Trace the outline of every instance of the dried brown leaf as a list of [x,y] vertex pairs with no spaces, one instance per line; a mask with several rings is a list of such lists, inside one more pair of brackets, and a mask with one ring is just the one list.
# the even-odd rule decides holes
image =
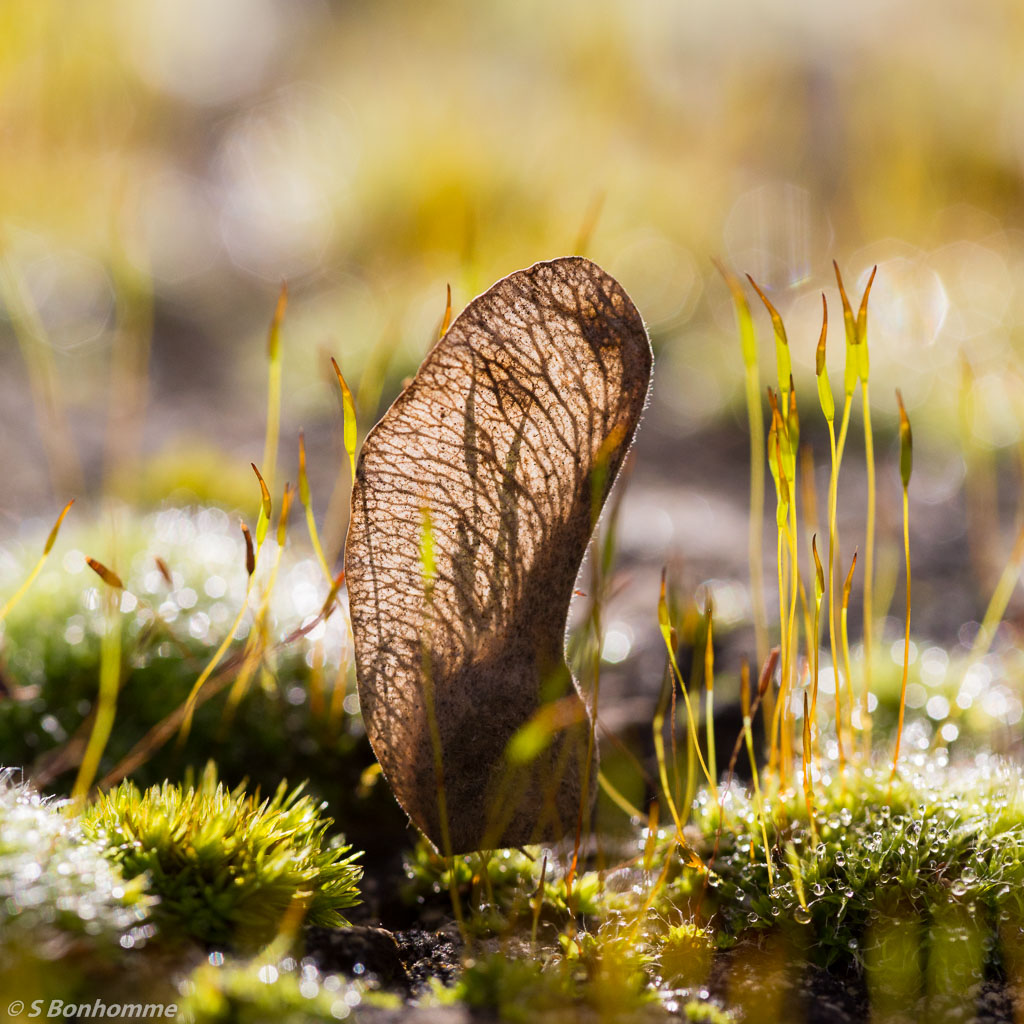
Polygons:
[[[416,376],[363,443],[356,475],[345,565],[354,633],[359,694],[367,731],[390,785],[416,824],[440,847],[443,838],[434,742],[438,737],[451,849],[456,852],[556,839],[574,829],[584,795],[595,794],[595,765],[584,765],[590,724],[584,711],[530,764],[516,768],[505,757],[508,743],[545,703],[562,699],[584,704],[563,657],[567,610],[592,527],[591,502],[598,459],[605,461],[599,498],[603,503],[625,456],[648,394],[651,348],[639,314],[618,283],[585,258],[564,258],[513,274],[470,303],[428,355]],[[431,516],[436,574],[426,601],[420,553],[424,506]],[[436,708],[436,729],[429,719],[429,706]],[[620,438],[610,451],[605,441]]]

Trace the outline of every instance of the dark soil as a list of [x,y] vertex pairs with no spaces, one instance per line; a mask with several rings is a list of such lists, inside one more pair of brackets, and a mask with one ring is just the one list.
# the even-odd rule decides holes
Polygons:
[[461,943],[454,929],[430,932],[419,928],[393,932],[377,927],[361,926],[339,929],[329,929],[311,926],[305,930],[306,953],[322,972],[338,972],[353,977],[373,977],[385,989],[410,997],[420,996],[434,979],[445,985],[453,984],[458,969]]

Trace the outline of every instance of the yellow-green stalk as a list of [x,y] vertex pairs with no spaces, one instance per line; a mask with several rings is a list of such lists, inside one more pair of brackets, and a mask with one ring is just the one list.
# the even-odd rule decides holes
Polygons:
[[446,334],[452,320],[452,297],[450,284],[446,284],[446,305],[438,336],[439,341]]
[[968,659],[969,666],[987,654],[996,631],[1003,618],[1010,599],[1019,580],[1024,562],[1024,527],[1022,527],[1017,537],[1009,560],[1004,568],[987,607],[981,624],[972,644]]
[[868,498],[867,507],[864,600],[864,670],[862,686],[862,712],[866,729],[864,735],[866,757],[870,752],[870,730],[867,705],[871,682],[871,664],[873,613],[873,558],[875,523],[875,470],[868,381],[869,373],[869,361],[866,332],[868,300],[878,267],[873,267],[863,293],[859,311],[855,320],[838,265],[833,262],[843,306],[846,337],[846,360],[844,378],[845,399],[843,415],[837,446],[837,475],[843,458],[853,397],[857,382],[861,381],[864,406],[864,427]]
[[764,463],[765,459],[765,438],[756,331],[748,303],[737,278],[716,261],[716,266],[728,285],[734,303],[744,368],[745,392],[750,442],[750,487],[748,553],[752,608],[755,632],[755,646],[758,664],[762,664],[768,653],[768,633],[763,564],[763,528],[765,493]]
[[911,428],[900,392],[897,389],[896,394],[899,411],[900,457],[900,472],[902,487],[903,529],[904,549],[906,573],[906,601],[903,668],[898,721],[891,779],[895,777],[898,764],[904,719],[906,692],[908,679],[909,663],[911,601],[911,575],[909,537],[909,515],[908,492],[912,469],[912,435]]
[[613,784],[603,771],[598,771],[598,783],[600,787],[613,803],[631,819],[639,819],[643,817],[642,812],[619,790]]
[[56,541],[60,527],[75,499],[70,499],[59,515],[45,543],[42,554],[27,577],[14,593],[0,609],[0,624],[11,611],[20,601],[36,579],[47,561]]
[[[775,342],[780,426],[776,428],[776,443],[779,451],[780,477],[786,484],[788,524],[779,524],[786,534],[791,579],[789,592],[790,606],[786,623],[787,633],[782,637],[783,649],[781,699],[789,687],[795,664],[796,640],[796,604],[799,588],[799,568],[797,534],[796,484],[796,462],[799,445],[799,426],[793,382],[791,357],[787,335],[782,317],[749,273],[748,279],[768,311],[772,322]],[[782,754],[787,761],[788,732],[785,728],[786,714],[784,709],[780,720],[783,725]],[[784,599],[780,587],[780,602]]]
[[125,498],[138,499],[139,461],[149,383],[149,364],[154,316],[154,282],[139,249],[129,254],[120,232],[114,232],[110,270],[114,295],[114,326],[110,349],[109,394],[104,452],[103,485],[108,492],[114,482]]
[[802,542],[809,545],[811,536],[819,531],[819,516],[817,490],[815,479],[815,456],[813,446],[807,442],[802,442],[799,451],[799,471],[801,498],[803,536]]
[[[187,712],[187,703],[183,702],[151,728],[107,774],[99,784],[102,789],[108,789],[136,771],[179,730]],[[196,694],[195,707],[211,699],[224,689],[233,677],[231,671],[224,671],[215,679],[211,679]],[[250,531],[243,521],[240,525],[246,548],[246,569],[250,577],[255,567],[255,556]],[[360,784],[361,790],[369,787],[371,777],[380,772],[379,765],[373,765],[364,772]],[[333,592],[328,598],[320,615],[325,616],[334,598]],[[230,640],[241,619],[241,612],[228,635]],[[343,572],[336,583],[339,587]]]
[[179,743],[184,743],[190,732],[192,717],[198,695],[218,665],[234,639],[237,630],[248,608],[256,563],[266,535],[271,514],[271,499],[266,483],[255,464],[251,464],[261,487],[261,504],[255,533],[256,545],[254,552],[247,527],[242,523],[242,530],[246,540],[246,562],[247,578],[245,594],[238,612],[220,644],[203,669],[186,698],[185,709],[179,733]]
[[1021,567],[1024,562],[1024,527],[1021,527],[1009,561],[1001,574],[990,599],[976,637],[971,647],[971,658],[984,657],[995,635],[995,630],[1001,622],[1021,574]]
[[779,435],[783,429],[776,396],[770,387],[768,395],[772,416],[768,439],[769,466],[776,492],[776,523],[777,529],[776,552],[779,599],[780,633],[780,685],[770,731],[770,745],[769,766],[771,770],[778,770],[783,778],[785,773],[781,752],[784,712],[787,695],[786,688],[788,676],[789,652],[788,647],[786,571],[785,557],[786,549],[784,544],[788,514],[789,494],[785,478]]
[[[667,664],[662,689],[652,722],[652,732],[660,784],[667,804],[678,834],[682,834],[684,822],[679,812],[673,787],[669,782],[664,740],[664,727],[666,715],[669,705],[669,695],[674,693],[675,684],[669,664]],[[670,644],[672,639],[670,634]]]
[[867,508],[864,571],[863,606],[864,689],[870,692],[872,666],[874,554],[876,507],[875,463],[869,391],[869,356],[867,336],[867,311],[870,292],[877,270],[876,266],[872,271],[864,291],[857,319],[857,337],[858,375],[861,383],[863,407],[865,457],[867,476]]
[[796,603],[800,589],[795,538],[795,504],[792,486],[792,475],[795,471],[792,441],[799,436],[799,426],[795,413],[795,403],[791,403],[790,417],[784,418],[776,395],[769,388],[768,397],[773,416],[769,445],[775,464],[770,463],[777,494],[776,520],[778,529],[777,546],[780,610],[780,689],[772,727],[772,743],[769,766],[778,769],[781,783],[785,785],[792,756],[789,721],[789,700],[796,658]]
[[789,404],[788,415],[785,416],[785,436],[788,441],[786,465],[790,497],[788,534],[792,579],[791,583],[789,624],[790,672],[794,674],[798,661],[798,638],[796,606],[802,587],[799,571],[799,553],[796,493],[797,481],[797,455],[799,443],[800,431],[795,392],[791,375],[788,392]]
[[270,492],[264,477],[255,464],[251,462],[251,467],[256,475],[261,491],[261,503],[255,531],[256,548],[258,552],[265,539],[271,517],[272,508]]
[[25,281],[6,251],[6,239],[0,230],[0,300],[5,308],[24,361],[28,377],[29,389],[43,444],[51,481],[55,493],[77,493],[84,487],[82,471],[77,457],[62,395],[54,355],[56,348],[51,341]]
[[336,360],[332,357],[331,362],[334,369],[342,392],[343,410],[343,440],[345,449],[349,459],[352,481],[355,482],[357,439],[357,428],[354,398]]
[[770,728],[769,770],[778,772],[782,781],[785,777],[785,771],[781,759],[781,739],[783,714],[787,695],[785,689],[786,673],[782,666],[782,652],[786,650],[785,585],[783,531],[780,527],[777,532],[776,553],[780,608],[780,658],[779,691],[775,701]]
[[319,563],[329,585],[333,583],[331,571],[321,545],[313,511],[307,473],[304,435],[300,431],[299,438],[298,491],[304,511],[310,540]]
[[[854,702],[852,683],[848,628],[848,610],[854,572],[858,555],[856,548],[844,583],[841,606],[841,633],[843,664],[851,719],[851,743],[852,741],[852,718]],[[867,692],[862,692],[861,727],[865,740],[865,753],[870,754],[870,740],[871,726]]]
[[790,873],[792,884],[801,907],[806,911],[808,906],[803,879],[803,870],[794,843],[790,840],[785,847],[785,854]]
[[[813,633],[814,639],[812,655],[812,684],[811,717],[813,734],[812,738],[816,746],[820,747],[817,738],[817,706],[819,675],[819,652],[820,646],[817,640],[820,616],[821,601],[825,592],[824,571],[816,548],[816,535],[812,540],[812,553],[815,566],[815,597],[813,617]],[[842,743],[837,712],[837,733],[839,737],[839,759],[841,768],[844,761]],[[838,694],[838,684],[836,688]]]
[[829,550],[827,579],[830,649],[834,677],[836,708],[836,726],[840,764],[845,760],[842,736],[843,722],[836,627],[835,588],[835,568],[837,533],[837,503],[838,469],[837,445],[834,422],[835,416],[835,404],[827,369],[826,354],[828,319],[827,299],[823,293],[823,321],[816,351],[815,366],[819,403],[828,427],[830,446],[830,471],[828,505]]
[[[346,481],[343,464],[339,466],[323,522],[323,544],[328,562],[333,564],[340,555],[344,541],[344,534],[349,512],[350,496],[355,480],[357,443],[357,429],[356,408],[373,411],[377,408],[387,368],[394,346],[379,344],[371,352],[361,375],[357,402],[335,359],[330,359],[341,391],[343,430],[343,441],[350,472]],[[384,352],[382,360],[375,359],[378,348]]]
[[812,635],[814,630],[814,620],[812,616],[803,581],[801,578],[798,582],[799,586],[799,599],[801,614],[804,624],[805,640],[807,651],[806,656],[808,665],[812,663],[814,658],[813,645],[816,638]]
[[853,398],[858,380],[858,367],[859,363],[857,349],[858,340],[855,317],[846,292],[840,270],[837,263],[833,261],[834,268],[843,309],[845,341],[844,392],[844,404],[837,445],[837,464],[841,465],[849,426]]
[[[808,548],[813,538],[819,531],[818,505],[813,447],[808,443],[802,441],[799,454],[799,473],[801,496],[800,508],[803,514],[800,544]],[[801,579],[799,597],[804,627],[808,664],[813,660],[813,645],[821,642],[822,622],[815,631],[803,579]]]
[[270,487],[274,487],[280,430],[282,364],[280,330],[287,305],[288,296],[287,285],[282,283],[268,336],[268,388],[266,432],[263,459],[264,473]]
[[755,800],[755,810],[761,831],[768,875],[769,886],[773,886],[773,868],[770,847],[768,841],[764,810],[760,787],[758,766],[753,743],[751,713],[749,666],[744,658],[741,668],[741,705],[743,720],[744,739],[751,768]]
[[326,659],[323,640],[317,641],[312,650],[312,662],[310,666],[310,681],[309,686],[311,715],[315,720],[326,719],[326,689],[325,666]]
[[546,874],[547,870],[547,852],[543,857],[541,871],[537,889],[532,900],[531,948],[536,949],[537,937],[539,922],[544,900]]
[[[699,784],[697,765],[697,752],[699,748],[692,743],[686,743],[686,785],[680,802],[677,791],[677,800],[683,809],[683,822],[688,818]],[[701,724],[701,705],[697,699],[699,684],[691,683],[694,687],[693,701],[694,713],[694,730],[699,735]],[[677,649],[678,645],[675,630],[672,631],[673,649]],[[675,746],[673,742],[673,756],[675,757]]]
[[792,367],[788,341],[783,321],[779,313],[752,277],[748,274],[748,279],[766,307],[770,315],[774,331],[778,384],[780,392],[780,407],[785,411],[789,406],[789,390],[792,377]]
[[276,535],[276,551],[274,561],[260,600],[246,646],[244,668],[239,674],[229,693],[225,708],[225,720],[230,722],[238,705],[245,693],[256,669],[262,661],[267,631],[267,619],[271,596],[275,587],[285,546],[289,514],[293,496],[293,490],[290,484],[286,484],[283,494]]
[[811,757],[812,742],[808,698],[805,690],[803,697],[803,709],[804,713],[802,735],[803,740],[802,751],[802,772],[803,786],[810,830],[813,837],[817,838],[814,809],[813,787],[809,769]]
[[968,550],[975,576],[984,590],[991,587],[996,559],[995,547],[999,536],[999,523],[997,493],[997,468],[992,447],[979,442],[973,430],[976,403],[975,392],[975,374],[967,357],[961,352],[959,358],[960,369],[958,403],[959,436],[965,464],[963,491],[965,497]]
[[[617,502],[613,510],[614,514],[605,527],[605,542],[603,546],[598,544],[595,537],[595,548],[602,547],[601,558],[596,550],[590,563],[592,599],[590,618],[593,632],[593,656],[590,724],[585,764],[592,765],[596,746],[596,731],[600,699],[603,628],[602,616],[604,591],[604,570],[610,563],[614,549],[613,537],[617,515],[620,506]],[[566,903],[571,909],[573,889],[583,835],[590,829],[589,812],[590,806],[589,775],[588,771],[582,784],[572,860],[566,876]],[[602,457],[599,451],[598,465],[603,472],[595,474],[595,480],[600,476],[602,488],[607,466],[607,456]],[[592,523],[597,519],[592,515]]]
[[659,802],[655,799],[650,803],[647,819],[646,833],[642,858],[642,867],[645,872],[651,872],[658,847],[658,830],[660,807]]
[[[672,780],[672,795],[678,807],[680,799],[680,770],[677,739],[677,729],[678,719],[676,689],[670,663],[666,658],[664,670],[663,685],[663,692],[670,694],[670,705],[669,710]],[[691,775],[694,771],[692,754],[688,743],[687,770]],[[678,647],[678,640],[674,628],[671,637],[674,650]]]
[[[684,697],[691,743],[709,786],[713,800],[717,803],[718,797],[716,782],[710,772],[700,748],[696,725],[696,720],[685,683],[678,665],[672,641],[672,627],[666,597],[666,572],[663,568],[658,606],[659,625],[673,672]],[[667,775],[663,782],[667,793]]]
[[[641,928],[650,918],[651,909],[667,881],[669,872],[675,860],[672,856],[665,856],[662,868],[654,884],[649,891],[646,899],[635,915],[633,922],[626,936],[627,940],[631,943],[635,943]],[[697,855],[683,841],[681,835],[676,840],[680,850],[681,858],[685,866],[694,867],[706,872],[706,867]]]
[[[844,400],[838,439],[834,444],[830,482],[830,505],[829,509],[830,529],[830,578],[834,576],[839,558],[837,523],[838,481],[849,427],[853,400],[858,380],[858,361],[856,320],[847,295],[838,262],[832,261],[842,304],[845,336]],[[851,730],[853,705],[849,652],[845,637],[845,621],[844,617],[844,669],[850,700]],[[834,623],[835,609],[835,598],[834,589],[830,584],[830,625]],[[864,699],[863,715],[867,715],[866,700],[866,690],[862,695]],[[848,602],[849,594],[844,593],[844,602]]]
[[120,683],[122,638],[121,633],[120,606],[123,583],[118,575],[95,559],[88,558],[87,563],[108,586],[104,594],[105,612],[104,631],[101,643],[99,679],[99,688],[94,721],[72,791],[72,806],[81,810],[95,779],[100,761],[110,736],[115,718]]
[[[788,616],[788,671],[790,678],[786,688],[792,690],[799,661],[797,602],[801,599],[806,614],[806,598],[799,572],[799,555],[796,493],[797,481],[797,456],[800,434],[800,430],[793,379],[790,374],[787,392],[789,404],[788,411],[783,408],[782,456],[784,468],[783,476],[789,496],[786,535],[791,576],[789,593],[790,605]],[[787,728],[783,738],[783,752],[788,762],[791,755],[790,734]],[[788,360],[788,345],[786,351]]]
[[[590,562],[592,595],[590,618],[593,634],[591,708],[585,764],[592,765],[596,748],[596,733],[600,702],[602,649],[604,640],[603,627],[603,609],[605,593],[605,580],[614,560],[616,530],[625,488],[620,486],[604,525],[603,534],[595,533],[593,555]],[[590,832],[590,810],[589,771],[582,784],[572,859],[565,881],[567,906],[572,910],[573,884],[575,879],[583,835]],[[621,442],[621,432],[613,431],[614,441],[609,437],[598,451],[591,483],[591,527],[596,528],[600,513],[600,497],[605,489],[609,462],[613,447]],[[673,718],[672,722],[673,756],[675,753],[675,707],[673,698]],[[631,460],[625,466],[624,479],[631,473]]]
[[[987,654],[997,629],[1003,618],[1010,599],[1024,569],[1024,525],[1018,533],[1009,561],[1005,566],[990,599],[981,624],[975,636],[968,654],[960,677],[962,683],[974,666]],[[956,719],[961,714],[961,708],[954,702],[943,724]],[[941,728],[936,731],[934,743],[937,743],[941,736]]]
[[704,667],[705,685],[705,725],[707,738],[709,770],[713,778],[718,779],[714,727],[713,697],[714,683],[713,615],[713,608],[710,596],[708,596],[706,604],[706,621]]

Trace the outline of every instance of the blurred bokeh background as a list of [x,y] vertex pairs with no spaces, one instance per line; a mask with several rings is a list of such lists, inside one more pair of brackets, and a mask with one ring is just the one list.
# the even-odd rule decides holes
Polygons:
[[[337,550],[343,525],[342,443],[327,354],[335,355],[356,389],[362,428],[374,420],[435,338],[450,282],[456,311],[498,277],[531,263],[582,249],[621,279],[648,321],[659,359],[651,410],[642,435],[637,480],[650,500],[636,505],[622,541],[741,572],[745,557],[746,458],[742,368],[728,293],[712,266],[712,256],[759,279],[787,319],[800,388],[808,399],[823,289],[835,314],[830,353],[834,384],[841,379],[842,341],[831,260],[837,259],[856,293],[878,263],[871,318],[872,369],[883,455],[891,455],[897,384],[914,420],[922,473],[913,501],[940,569],[943,551],[963,554],[969,510],[960,487],[970,475],[981,508],[1004,504],[975,535],[994,544],[990,578],[1012,539],[1024,415],[1024,207],[1024,9],[1015,2],[872,0],[855,5],[749,0],[597,0],[414,4],[317,0],[108,0],[5,0],[0,10],[0,530],[7,537],[49,521],[66,498],[114,494],[147,506],[171,499],[256,504],[247,463],[262,455],[266,386],[266,331],[282,280],[291,291],[284,331],[284,403],[280,481],[294,474],[298,428],[305,427],[317,509]],[[766,383],[772,370],[767,319],[759,308]],[[879,500],[899,500],[895,484]]]

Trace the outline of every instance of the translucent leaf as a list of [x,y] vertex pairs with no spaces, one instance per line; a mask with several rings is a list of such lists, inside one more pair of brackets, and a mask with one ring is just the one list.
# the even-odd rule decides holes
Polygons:
[[[584,765],[590,723],[564,657],[565,624],[576,576],[590,537],[593,477],[598,461],[604,463],[599,498],[605,500],[630,444],[648,392],[652,352],[639,314],[619,284],[585,258],[565,258],[512,274],[469,304],[427,356],[415,377],[363,443],[346,551],[346,571],[355,644],[359,697],[368,734],[394,793],[418,826],[437,844],[442,840],[440,807],[446,808],[452,852],[554,839],[577,827],[583,792],[595,793],[593,765]],[[564,699],[585,711],[575,724],[563,728],[538,758],[525,766],[511,764],[505,755],[509,742],[545,703]],[[444,798],[440,800],[431,735],[436,727],[442,753]],[[430,515],[430,552],[423,551],[425,507]],[[427,603],[423,584],[426,566],[435,581]],[[436,703],[436,724],[428,720],[429,703]],[[426,679],[437,701],[426,699]]]

